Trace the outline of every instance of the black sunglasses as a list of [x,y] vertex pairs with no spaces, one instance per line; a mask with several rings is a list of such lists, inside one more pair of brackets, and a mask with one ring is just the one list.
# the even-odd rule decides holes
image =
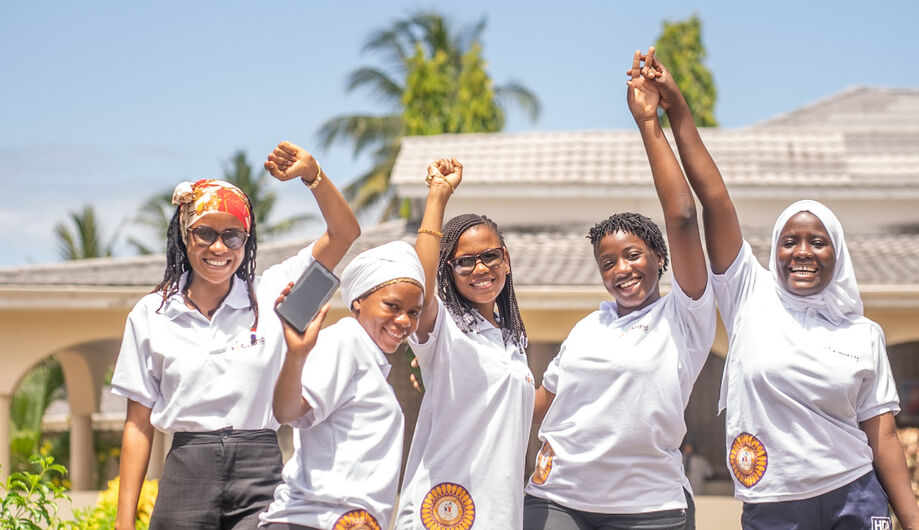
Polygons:
[[504,262],[504,252],[502,248],[493,248],[484,251],[476,255],[461,256],[447,261],[457,274],[465,276],[471,274],[480,260],[487,268],[492,269],[500,265]]
[[189,229],[196,244],[200,246],[210,246],[220,237],[226,247],[231,250],[236,250],[242,247],[246,242],[249,235],[246,231],[238,229],[229,229],[222,232],[218,232],[212,228],[205,226],[201,226]]

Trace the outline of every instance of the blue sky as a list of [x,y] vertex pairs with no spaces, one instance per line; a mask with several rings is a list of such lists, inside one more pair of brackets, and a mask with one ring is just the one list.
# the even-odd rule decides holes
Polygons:
[[[645,48],[659,36],[662,21],[682,19],[696,13],[703,21],[703,37],[719,93],[716,115],[723,127],[743,127],[858,85],[919,87],[919,37],[914,23],[919,19],[919,3],[905,1],[845,2],[654,2],[469,1],[445,3],[391,2],[257,2],[215,1],[87,2],[4,2],[0,7],[0,226],[0,267],[59,261],[52,228],[72,211],[93,204],[107,233],[151,238],[143,228],[129,224],[139,207],[151,194],[171,190],[178,181],[221,175],[222,163],[240,148],[259,163],[279,140],[289,139],[311,149],[320,123],[333,116],[359,112],[383,113],[389,110],[370,94],[345,92],[346,73],[359,66],[375,64],[376,56],[360,51],[369,33],[419,9],[437,9],[462,26],[486,16],[483,53],[496,83],[517,80],[536,92],[544,106],[541,118],[531,125],[520,113],[510,112],[508,131],[543,130],[624,129],[633,127],[624,102],[625,72],[635,48]],[[353,160],[347,147],[313,151],[339,186],[369,167],[366,160]],[[297,183],[278,184],[279,217],[316,209],[309,194]],[[131,255],[127,247],[119,244],[117,255]],[[320,229],[308,226],[302,236]]]

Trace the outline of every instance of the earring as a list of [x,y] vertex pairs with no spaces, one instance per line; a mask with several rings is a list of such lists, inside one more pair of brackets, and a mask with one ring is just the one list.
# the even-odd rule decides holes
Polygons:
[[505,272],[506,274],[510,274],[511,270],[509,265],[505,264]]

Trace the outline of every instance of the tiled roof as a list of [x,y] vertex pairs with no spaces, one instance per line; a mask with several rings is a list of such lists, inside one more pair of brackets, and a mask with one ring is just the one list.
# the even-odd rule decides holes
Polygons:
[[[423,179],[427,165],[439,157],[454,156],[465,164],[464,195],[482,194],[517,197],[550,193],[560,196],[615,196],[631,189],[653,194],[648,162],[638,133],[630,130],[440,135],[405,138],[391,178],[401,197],[421,198],[426,194]],[[731,191],[755,189],[761,190],[815,188],[833,192],[859,193],[866,190],[919,197],[919,128],[874,130],[832,130],[786,127],[762,127],[739,129],[702,129],[701,134]]]
[[[586,237],[588,226],[505,228],[505,240],[510,251],[516,284],[520,286],[553,286],[568,287],[599,286],[600,282],[590,244]],[[139,286],[152,288],[162,277],[163,259],[162,255],[140,258],[120,259],[114,258],[7,269],[0,269],[0,286],[47,286],[70,287]],[[919,234],[848,234],[847,241],[860,284],[906,285],[919,286]],[[395,221],[366,229],[361,237],[352,247],[337,269],[338,274],[344,265],[359,252],[395,239],[414,242],[416,226],[405,221]],[[259,270],[279,262],[304,246],[307,242],[266,243],[259,248]],[[759,260],[765,264],[769,254],[768,234],[751,233],[747,236]]]
[[880,129],[915,128],[919,123],[919,88],[853,87],[813,103],[777,116],[755,125],[755,127],[784,127],[846,129]]

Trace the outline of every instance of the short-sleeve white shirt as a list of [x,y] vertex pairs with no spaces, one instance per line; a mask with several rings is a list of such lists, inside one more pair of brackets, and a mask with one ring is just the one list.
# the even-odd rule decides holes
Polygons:
[[858,423],[883,413],[900,411],[898,397],[887,357],[883,332],[877,324],[864,317],[835,326],[812,310],[797,312],[786,309],[778,295],[771,273],[759,264],[746,240],[736,259],[724,274],[714,276],[713,285],[729,338],[729,351],[725,366],[719,408],[726,409],[726,434],[728,465],[734,475],[735,497],[746,502],[774,502],[811,498],[850,483],[872,469],[872,451]]
[[404,421],[402,411],[391,386],[386,380],[390,366],[383,353],[357,321],[350,316],[321,331],[316,344],[305,362],[302,375],[302,395],[313,408],[291,425],[295,427],[295,452],[283,469],[284,482],[276,488],[274,500],[260,519],[262,523],[283,522],[318,528],[333,528],[340,519],[356,510],[363,510],[375,519],[382,529],[388,527],[396,498],[401,464]]
[[543,377],[543,387],[556,395],[539,430],[539,437],[544,443],[535,472],[526,487],[527,493],[577,510],[610,514],[642,513],[686,507],[684,489],[691,489],[684,473],[679,448],[686,431],[684,413],[694,383],[704,365],[714,339],[716,313],[714,297],[709,283],[699,300],[691,300],[673,280],[672,292],[646,307],[619,318],[614,303],[606,303],[575,325]]
[[245,282],[234,276],[229,294],[210,320],[184,304],[181,292],[187,278],[187,273],[180,279],[180,291],[163,302],[162,293],[149,293],[138,302],[128,316],[123,340],[112,380],[112,392],[151,409],[151,424],[163,432],[197,432],[224,429],[278,429],[271,407],[274,383],[280,370],[285,345],[280,320],[273,310],[276,298],[287,283],[296,279],[313,260],[311,244],[294,256],[268,269],[254,281],[259,314],[258,329],[253,333],[254,318]]
[[[514,530],[522,527],[523,493],[526,454],[535,397],[535,386],[525,353],[511,341],[505,342],[502,332],[483,319],[479,321],[479,332],[463,333],[441,302],[437,300],[438,309],[435,325],[426,342],[421,344],[414,335],[408,340],[418,360],[425,386],[425,391],[407,463],[396,529],[423,529],[445,495],[452,495],[461,502],[466,502],[464,516],[469,517],[469,501],[474,507],[473,528]],[[445,483],[450,484],[433,492],[435,486]]]

